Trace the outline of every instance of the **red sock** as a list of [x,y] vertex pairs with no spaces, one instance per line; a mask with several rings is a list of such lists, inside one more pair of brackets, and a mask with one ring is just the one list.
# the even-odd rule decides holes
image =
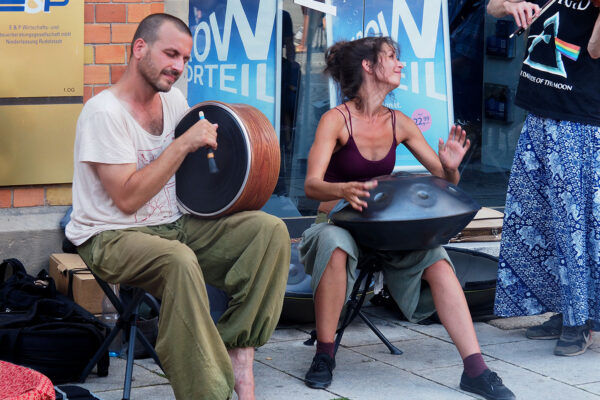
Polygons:
[[324,353],[328,354],[331,358],[334,358],[334,343],[328,343],[322,342],[317,340],[316,353]]
[[481,353],[474,353],[463,359],[464,369],[465,373],[471,378],[474,378],[482,374],[488,368],[484,361],[483,357],[482,357]]

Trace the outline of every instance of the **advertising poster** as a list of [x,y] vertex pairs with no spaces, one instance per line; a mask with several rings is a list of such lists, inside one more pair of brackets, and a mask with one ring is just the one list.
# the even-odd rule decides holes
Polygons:
[[187,66],[188,88],[188,103],[192,106],[202,101],[215,100],[231,103],[243,103],[251,105],[263,112],[278,131],[280,129],[277,112],[279,83],[278,50],[281,46],[277,28],[278,0],[189,0],[189,24],[193,34],[194,42],[191,58]]
[[[446,140],[453,118],[450,60],[450,48],[447,21],[447,2],[440,0],[376,0],[365,2],[361,0],[332,0],[331,4],[336,7],[336,16],[330,15],[332,30],[328,39],[330,45],[339,40],[350,40],[368,36],[389,35],[398,43],[400,50],[400,60],[405,63],[400,86],[389,95],[385,102],[386,106],[402,111],[406,115],[412,118],[421,130],[430,146],[437,152],[439,136]],[[396,165],[397,169],[409,169],[420,164],[404,146],[398,146]],[[340,104],[335,93],[331,104]]]
[[0,66],[0,75],[4,77],[0,90],[0,98],[33,97],[83,96],[83,1],[19,0],[0,1],[0,52],[2,59]]

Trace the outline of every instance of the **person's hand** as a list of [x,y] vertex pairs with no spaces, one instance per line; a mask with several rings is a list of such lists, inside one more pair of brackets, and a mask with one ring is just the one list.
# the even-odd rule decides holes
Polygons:
[[505,9],[508,14],[512,15],[518,27],[525,29],[531,24],[534,18],[538,16],[540,11],[540,7],[536,4],[524,1],[515,2],[508,0],[503,3]]
[[449,133],[448,139],[445,144],[442,138],[439,139],[438,154],[443,168],[447,171],[456,171],[458,168],[463,158],[470,146],[470,140],[466,138],[466,131],[459,126],[453,125]]
[[193,152],[203,147],[209,147],[216,151],[217,147],[217,132],[218,124],[213,124],[205,119],[201,119],[190,127],[181,137],[185,140],[189,147],[189,152]]
[[370,196],[368,190],[375,188],[377,186],[378,182],[374,180],[370,181],[364,182],[347,182],[343,184],[342,193],[343,191],[343,197],[354,209],[358,211],[362,211],[364,207],[367,207],[367,203],[362,199]]

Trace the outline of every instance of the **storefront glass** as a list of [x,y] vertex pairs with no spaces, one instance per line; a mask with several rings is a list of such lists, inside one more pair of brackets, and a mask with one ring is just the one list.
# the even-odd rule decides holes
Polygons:
[[[515,147],[525,113],[512,105],[523,51],[521,38],[507,40],[515,25],[508,19],[499,22],[485,13],[485,0],[449,0],[448,15],[451,54],[454,120],[467,130],[472,146],[461,167],[462,178],[459,185],[484,206],[503,208],[507,183]],[[283,0],[282,33],[281,124],[280,128],[282,159],[280,178],[276,190],[277,195],[288,200],[303,215],[315,215],[317,202],[305,197],[303,187],[308,153],[321,115],[330,108],[329,82],[324,73],[324,52],[327,46],[327,23],[323,12],[301,6],[290,0]]]

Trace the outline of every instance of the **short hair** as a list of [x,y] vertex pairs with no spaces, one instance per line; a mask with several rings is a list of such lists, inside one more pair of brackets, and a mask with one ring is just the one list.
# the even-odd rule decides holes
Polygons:
[[172,15],[163,13],[155,13],[147,16],[141,21],[136,30],[131,43],[131,50],[133,53],[133,46],[136,40],[140,38],[150,45],[154,43],[158,38],[158,29],[166,22],[171,22],[180,31],[186,33],[192,38],[192,34],[187,24],[180,19]]

